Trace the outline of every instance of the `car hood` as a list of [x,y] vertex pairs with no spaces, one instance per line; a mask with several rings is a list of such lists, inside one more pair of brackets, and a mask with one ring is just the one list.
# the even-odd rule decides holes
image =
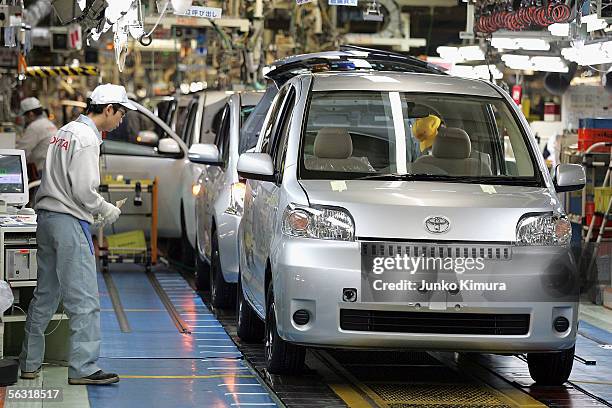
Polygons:
[[[300,180],[301,184],[306,192],[311,205],[327,205],[345,208],[349,211],[355,222],[355,233],[358,238],[463,241],[509,242],[515,241],[517,224],[521,217],[528,213],[557,211],[561,210],[557,197],[546,188],[499,185],[494,186],[474,184],[409,181],[358,181]],[[445,233],[431,233],[425,227],[425,220],[433,216],[447,217],[451,227]]]

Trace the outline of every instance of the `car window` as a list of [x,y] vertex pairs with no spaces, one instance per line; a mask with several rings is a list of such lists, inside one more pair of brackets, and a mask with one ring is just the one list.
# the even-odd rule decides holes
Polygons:
[[219,154],[223,161],[226,165],[229,158],[229,144],[230,116],[231,111],[229,105],[226,105],[224,109],[221,110],[222,115],[218,131],[216,133],[215,140],[215,144],[219,150]]
[[129,110],[125,115],[120,125],[112,131],[107,133],[101,148],[101,153],[108,154],[147,156],[163,156],[158,153],[156,148],[162,138],[169,137],[167,133],[149,117],[139,111],[133,111]]
[[277,122],[277,126],[274,132],[275,134],[273,143],[272,154],[275,170],[281,178],[284,166],[284,162],[286,154],[287,143],[289,131],[289,126],[291,122],[295,100],[295,90],[292,86],[288,93],[282,108],[282,113],[280,116],[280,121]]
[[278,88],[273,84],[268,86],[262,98],[256,106],[253,111],[244,122],[240,130],[239,151],[240,154],[256,146],[261,128],[262,128],[266,115],[274,99],[278,92]]
[[416,179],[434,176],[436,180],[481,183],[489,178],[496,182],[535,185],[541,185],[541,178],[536,169],[535,158],[515,117],[506,102],[500,98],[489,98],[465,95],[364,91],[337,91],[333,92],[313,92],[307,115],[307,123],[302,138],[300,173],[303,178],[339,179],[389,175],[406,175]]
[[288,90],[287,85],[281,89],[270,108],[268,115],[269,115],[269,120],[264,126],[266,127],[261,130],[262,137],[261,152],[270,153],[271,144],[270,144],[273,133],[274,127],[277,121],[280,110],[283,105],[284,100]]
[[187,122],[189,111],[190,104],[186,104],[182,106],[178,105],[177,110],[176,116],[177,114],[176,122],[174,130],[177,134],[178,135],[182,135],[184,129]]
[[188,113],[187,122],[183,130],[181,137],[189,148],[193,143],[194,130],[196,114],[197,114],[198,106],[197,101],[194,101],[190,106]]

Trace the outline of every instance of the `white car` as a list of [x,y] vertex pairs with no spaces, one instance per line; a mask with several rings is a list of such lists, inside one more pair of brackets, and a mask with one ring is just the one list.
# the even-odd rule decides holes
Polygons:
[[198,194],[196,200],[196,236],[198,260],[197,283],[200,290],[210,286],[212,306],[223,308],[231,306],[235,297],[238,272],[238,253],[236,237],[241,216],[244,197],[244,182],[238,178],[236,167],[239,154],[243,152],[239,146],[242,123],[250,113],[264,94],[260,92],[245,92],[232,95],[222,111],[219,128],[214,143],[197,145],[192,146],[191,160],[205,164],[198,181]]
[[[189,161],[189,145],[162,120],[140,104],[133,102],[137,109],[126,116],[119,127],[108,134],[101,147],[100,168],[102,179],[108,174],[115,176],[120,175],[125,179],[152,178],[157,177],[159,182],[158,211],[159,218],[158,231],[160,237],[169,238],[182,238],[195,246],[195,197],[192,190],[202,169],[202,165]],[[144,208],[135,204],[134,193],[116,192],[102,193],[109,202],[115,202],[127,196],[128,200],[122,210],[122,217],[110,228],[109,232],[116,233],[132,230],[141,229],[148,233],[150,229],[150,222],[143,222],[143,217],[136,214],[150,211],[150,203],[144,195],[143,202]],[[187,124],[192,134],[206,134],[201,125],[195,126],[195,119],[203,120],[202,110],[196,109],[189,113]],[[198,143],[200,139],[191,137],[188,141]],[[211,121],[206,117],[206,123]]]

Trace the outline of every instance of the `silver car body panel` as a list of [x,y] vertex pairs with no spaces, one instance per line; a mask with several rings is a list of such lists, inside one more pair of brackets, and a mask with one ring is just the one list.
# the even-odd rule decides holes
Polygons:
[[[241,117],[241,107],[255,105],[264,94],[260,92],[244,92],[231,95],[228,101],[230,115],[229,148],[228,162],[226,166],[201,165],[201,171],[197,180],[201,187],[200,193],[196,199],[195,220],[194,226],[197,231],[197,247],[198,255],[203,259],[210,261],[212,246],[211,247],[213,228],[214,223],[218,240],[220,259],[225,282],[237,282],[238,272],[238,261],[237,232],[241,217],[227,211],[230,206],[232,184],[239,181],[236,168],[239,154],[238,149]],[[214,143],[213,140],[206,143]]]
[[[547,297],[547,281],[540,279],[541,271],[555,269],[560,258],[566,262],[570,277],[575,277],[575,263],[568,247],[520,247],[515,245],[517,222],[527,213],[564,213],[542,157],[534,155],[546,187],[494,186],[495,192],[476,184],[412,181],[367,181],[347,180],[340,192],[327,180],[297,180],[302,128],[310,91],[324,91],[361,89],[466,94],[506,99],[535,153],[539,151],[523,115],[504,92],[484,82],[424,74],[372,74],[338,73],[306,75],[293,78],[285,85],[294,89],[297,100],[293,108],[282,178],[279,183],[248,180],[243,217],[239,229],[240,274],[245,297],[261,319],[265,319],[266,270],[268,269],[275,292],[277,330],[282,339],[303,345],[348,348],[401,348],[511,352],[550,351],[572,347],[576,337],[578,298],[558,302],[553,295]],[[528,333],[520,336],[496,335],[459,335],[345,331],[340,328],[340,308],[395,311],[414,311],[414,305],[377,302],[342,302],[342,288],[359,288],[361,284],[360,243],[370,240],[401,242],[424,241],[446,244],[456,242],[511,246],[513,253],[511,262],[489,261],[489,265],[500,275],[525,276],[525,282],[514,289],[518,293],[543,293],[541,302],[509,302],[495,301],[460,304],[461,313],[527,313],[531,319]],[[289,237],[281,232],[281,222],[284,210],[291,203],[302,205],[328,205],[347,209],[354,218],[356,239],[351,242]],[[442,237],[428,232],[423,226],[426,217],[439,214],[451,220],[451,229]],[[459,301],[446,293],[441,305],[424,303],[420,311],[436,311],[451,317]],[[564,333],[555,333],[551,321],[560,314],[570,320],[570,329]],[[308,309],[312,318],[308,324],[298,327],[290,317],[299,309]],[[372,76],[392,78],[389,82],[371,81]],[[260,136],[255,152],[261,152],[263,135]],[[263,129],[275,118],[268,114]]]

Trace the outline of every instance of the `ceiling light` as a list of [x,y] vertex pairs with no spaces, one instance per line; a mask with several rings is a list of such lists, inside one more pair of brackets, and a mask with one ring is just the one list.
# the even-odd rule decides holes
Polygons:
[[465,78],[476,79],[482,79],[489,80],[491,75],[493,76],[493,79],[503,79],[503,73],[497,69],[496,65],[480,65],[476,66],[462,65],[455,65],[448,71],[451,75]]
[[445,60],[450,62],[457,63],[469,61],[480,61],[485,60],[485,55],[480,46],[475,46],[455,47],[445,46],[441,46],[437,48],[438,54]]
[[569,23],[555,23],[548,26],[548,28],[549,32],[554,36],[565,37],[569,36]]
[[568,72],[569,69],[566,63],[559,57],[553,57],[537,56],[531,57],[523,55],[504,54],[500,57],[508,68],[518,70],[526,70],[550,72]]
[[584,66],[612,63],[612,41],[608,41],[606,42],[596,43],[585,45],[581,45],[577,43],[571,48],[565,48],[560,51],[563,57],[568,60]]
[[546,51],[550,49],[550,44],[546,41],[542,39],[536,38],[512,38],[496,37],[491,39],[491,45],[496,48],[499,49],[517,50],[520,49],[527,50],[531,50]]

